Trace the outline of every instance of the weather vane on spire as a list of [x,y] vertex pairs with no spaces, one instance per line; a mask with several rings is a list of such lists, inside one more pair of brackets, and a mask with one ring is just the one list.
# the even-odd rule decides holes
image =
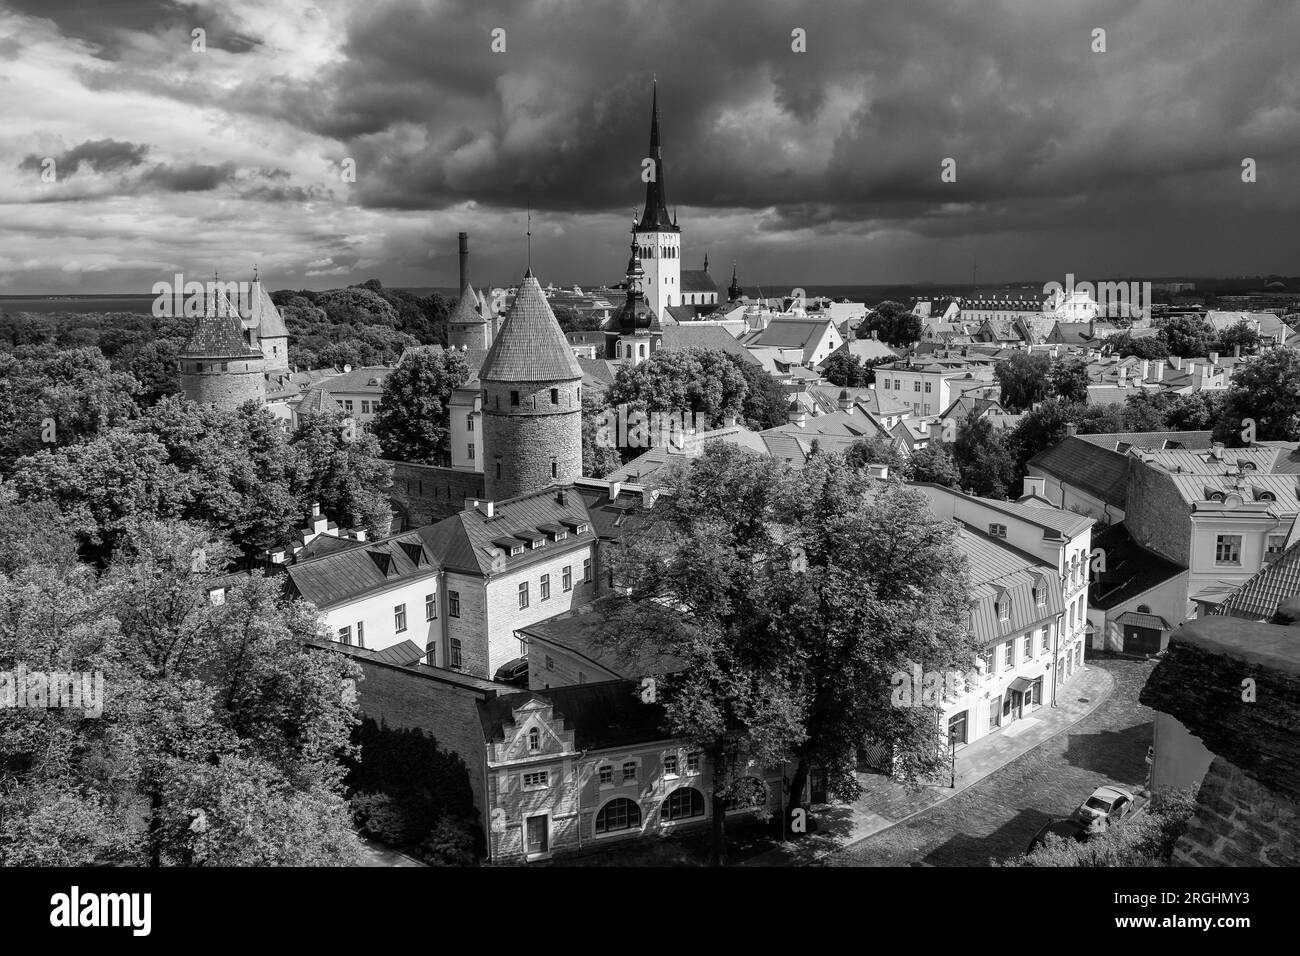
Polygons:
[[527,207],[527,227],[526,231],[527,253],[527,260],[528,270],[531,274],[531,201],[529,201]]

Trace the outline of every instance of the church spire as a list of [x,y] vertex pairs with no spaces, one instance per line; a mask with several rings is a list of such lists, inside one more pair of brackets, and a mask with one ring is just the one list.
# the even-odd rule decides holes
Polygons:
[[742,296],[743,292],[738,281],[735,262],[733,259],[733,273],[730,286],[728,290],[728,296],[730,301],[738,301]]
[[646,184],[646,198],[644,212],[637,227],[639,232],[657,232],[680,231],[667,211],[665,175],[661,145],[656,81],[652,97],[652,114],[648,157],[654,161],[654,178]]

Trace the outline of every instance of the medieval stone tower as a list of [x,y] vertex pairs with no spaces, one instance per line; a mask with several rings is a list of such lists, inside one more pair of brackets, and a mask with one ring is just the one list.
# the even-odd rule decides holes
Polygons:
[[198,317],[194,330],[179,356],[179,381],[184,396],[191,401],[233,408],[250,399],[265,403],[265,383],[266,359],[260,348],[251,341],[252,332],[245,329],[238,313],[218,287],[206,296],[204,315]]
[[582,475],[581,436],[581,386],[583,373],[536,279],[529,268],[478,375],[482,386],[485,494],[489,500],[502,500],[539,490],[554,482],[569,483]]
[[457,304],[447,321],[449,347],[456,349],[480,350],[489,348],[492,342],[492,328],[483,296],[475,291],[469,281],[469,271],[468,234],[462,231],[459,235],[459,248],[460,294]]

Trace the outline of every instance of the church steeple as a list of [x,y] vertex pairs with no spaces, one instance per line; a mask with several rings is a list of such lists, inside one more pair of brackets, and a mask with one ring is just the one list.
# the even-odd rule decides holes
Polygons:
[[649,149],[647,156],[654,161],[654,179],[646,184],[646,197],[644,211],[637,229],[642,232],[675,232],[679,229],[667,209],[665,175],[661,144],[656,82],[652,96],[652,114]]
[[728,295],[729,301],[737,301],[742,297],[743,292],[738,282],[735,263],[733,260],[733,274],[730,285],[728,289]]

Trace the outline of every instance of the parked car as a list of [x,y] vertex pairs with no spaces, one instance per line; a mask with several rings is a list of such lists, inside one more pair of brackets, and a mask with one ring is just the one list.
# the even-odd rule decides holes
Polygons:
[[1093,831],[1104,829],[1108,826],[1119,822],[1132,810],[1135,798],[1129,791],[1114,787],[1104,786],[1098,788],[1074,811],[1073,819]]
[[1051,819],[1039,829],[1026,850],[1026,854],[1031,853],[1040,846],[1046,845],[1048,833],[1054,834],[1064,839],[1072,839],[1082,843],[1088,839],[1090,832],[1087,827],[1077,821],[1068,818],[1057,820]]
[[499,667],[495,674],[494,680],[500,682],[527,689],[529,668],[527,657],[520,657],[507,662]]

